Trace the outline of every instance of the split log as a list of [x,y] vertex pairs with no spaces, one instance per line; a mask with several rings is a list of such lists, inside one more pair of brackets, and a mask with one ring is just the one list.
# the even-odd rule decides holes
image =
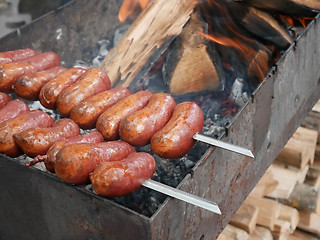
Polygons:
[[297,230],[292,234],[290,236],[290,240],[318,240],[320,239],[304,231],[298,230]]
[[290,233],[290,223],[287,221],[282,220],[278,219],[275,221],[274,230],[273,229],[272,234],[275,240],[278,240],[287,239]]
[[264,174],[249,195],[257,197],[262,197],[266,196],[271,193],[275,190],[279,183],[273,176],[272,169],[272,165],[271,165]]
[[245,204],[253,205],[254,206],[258,207],[259,211],[257,220],[257,224],[263,226],[268,227],[271,231],[272,229],[273,231],[275,222],[279,215],[280,211],[280,207],[279,203],[273,200],[265,198],[260,198],[249,195],[245,200]]
[[303,16],[307,17],[314,16],[316,12],[320,10],[320,1],[318,0],[280,0],[282,1],[276,0],[242,0],[243,3],[246,3],[251,6],[269,11],[273,13],[281,13],[286,15],[297,16]]
[[273,240],[273,237],[271,232],[270,229],[266,228],[267,227],[256,226],[256,227],[253,233],[249,235],[249,240]]
[[227,225],[223,231],[219,236],[217,239],[218,240],[248,240],[249,238],[249,236],[247,232],[230,224],[227,224]]
[[293,233],[296,229],[297,226],[299,222],[299,214],[298,210],[292,207],[282,204],[280,204],[280,211],[278,219],[281,220],[288,221],[290,224],[290,233]]
[[232,1],[228,3],[228,5],[234,18],[245,28],[250,32],[255,35],[265,40],[270,43],[272,43],[279,47],[283,49],[287,48],[289,45],[293,43],[292,39],[288,31],[282,26],[279,23],[276,19],[269,14],[265,12],[252,7],[246,5],[239,2]]
[[189,19],[192,12],[196,5],[196,1],[190,0],[173,1],[161,0],[154,0],[143,10],[139,16],[120,40],[116,46],[110,50],[108,54],[103,61],[100,67],[108,73],[113,86],[120,85],[127,88],[133,80],[143,76],[151,67],[151,63],[157,60],[167,48],[174,38],[180,34],[184,26]]
[[199,11],[194,11],[190,20],[184,28],[182,32],[175,40],[168,50],[168,54],[164,66],[164,80],[169,86],[171,94],[177,95],[202,91],[217,91],[222,89],[224,78],[221,62],[219,55],[217,54],[213,44],[207,39],[203,37],[203,33],[207,33],[208,26],[202,19]]
[[319,214],[307,212],[301,211],[300,214],[300,220],[298,225],[298,229],[299,228],[305,231],[315,234],[320,235],[320,216]]
[[257,219],[259,210],[258,208],[252,205],[247,204],[243,203],[238,210],[232,217],[230,220],[230,224],[231,224],[239,228],[244,230],[249,233],[252,233],[254,230],[256,226]]
[[320,213],[320,196],[319,189],[309,185],[302,183],[297,183],[295,187],[290,196],[288,199],[278,199],[280,202],[285,204],[296,208],[300,210],[318,213]]

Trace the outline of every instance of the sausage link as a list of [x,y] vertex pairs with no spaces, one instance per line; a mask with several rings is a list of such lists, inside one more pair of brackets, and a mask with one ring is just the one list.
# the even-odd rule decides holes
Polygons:
[[119,101],[114,105],[101,114],[97,121],[96,125],[96,129],[103,135],[106,140],[116,140],[119,136],[119,124],[122,119],[130,114],[143,108],[147,105],[150,98],[153,94],[148,91],[140,91],[136,93],[131,95],[130,95]]
[[70,138],[76,136],[80,134],[80,130],[78,126],[75,122],[70,119],[65,118],[58,121],[51,127],[37,127],[26,130],[19,133],[14,134],[14,139],[15,141],[23,151],[26,154],[31,157],[34,157],[38,155],[45,154],[52,145],[57,141]]
[[96,143],[103,142],[104,140],[103,136],[96,130],[84,135],[80,135],[64,140],[60,140],[54,143],[49,149],[46,154],[47,155],[39,155],[34,158],[34,160],[26,164],[29,168],[29,166],[37,164],[39,162],[44,162],[47,170],[54,173],[55,171],[55,167],[56,157],[58,153],[62,147],[76,143]]
[[7,63],[0,65],[0,91],[6,92],[10,92],[14,83],[20,78],[25,75],[30,74],[47,69],[60,65],[60,60],[59,56],[55,53],[51,52],[46,52],[48,53],[43,53],[21,60],[15,62]]
[[164,127],[166,123],[170,120],[173,111],[176,104],[174,98],[170,94],[164,93],[157,93],[152,96],[149,101],[146,107],[136,112],[129,115],[121,120],[119,130],[120,138],[125,141],[132,145],[137,146],[142,146],[147,144],[155,133]]
[[154,159],[150,154],[142,152],[137,153],[132,153],[126,158],[120,161],[112,162],[106,162],[100,163],[90,176],[90,180],[93,188],[95,192],[99,195],[107,197],[113,197],[122,196],[130,193],[136,190],[141,187],[142,182],[147,179],[151,178],[155,171],[156,167],[156,163]]
[[49,109],[55,109],[56,107],[56,101],[59,95],[67,88],[76,82],[86,70],[83,68],[74,67],[76,68],[71,68],[63,72],[53,79],[44,85],[40,91],[39,96],[39,100],[41,104],[45,107]]
[[17,99],[9,101],[1,110],[0,108],[0,123],[1,123],[10,119],[14,118],[20,114],[26,112],[30,111],[30,110],[27,104],[24,102],[18,99]]
[[108,90],[95,95],[83,101],[78,105],[72,109],[69,117],[77,123],[81,128],[86,129],[94,127],[98,118],[102,113],[115,104],[120,100],[130,95],[132,93],[128,89],[124,88],[113,88],[115,89]]
[[4,107],[10,100],[11,102],[11,98],[8,94],[0,92],[0,109]]
[[196,103],[192,102],[184,102],[177,105],[174,110],[172,117],[166,125],[159,131],[153,135],[150,142],[151,144],[151,149],[159,156],[165,158],[177,158],[182,156],[188,152],[192,148],[195,143],[195,140],[193,140],[193,136],[197,133],[201,132],[203,125],[203,114],[201,109]]
[[86,71],[77,82],[69,87],[63,92],[59,95],[56,102],[59,112],[64,115],[68,116],[73,108],[78,105],[82,101],[94,95],[106,90],[110,89],[111,84],[109,78],[105,72],[98,68],[91,68]]
[[31,49],[27,48],[25,49],[21,49],[11,50],[13,51],[0,52],[0,64],[2,64],[16,61],[21,60],[26,58],[31,57],[37,54],[37,52]]
[[48,81],[55,77],[59,74],[66,70],[67,69],[61,66],[57,66],[52,68],[34,73],[32,74],[26,75],[21,78],[18,79],[13,86],[13,89],[16,94],[21,97],[26,99],[33,100],[38,100],[40,90]]
[[111,141],[109,142],[105,142],[92,144],[88,143],[78,143],[69,145],[64,147],[58,152],[55,165],[55,171],[58,177],[64,181],[68,183],[75,184],[83,184],[89,182],[89,175],[97,166],[100,162],[113,161],[117,161],[127,157],[131,153],[136,151],[132,146],[125,142],[119,141]]
[[21,132],[28,129],[36,127],[49,127],[53,126],[54,122],[52,117],[46,113],[40,110],[35,110],[23,113],[12,119],[6,121],[0,124],[0,152],[8,156],[16,157],[22,154],[21,150],[17,144],[14,140],[13,135]]

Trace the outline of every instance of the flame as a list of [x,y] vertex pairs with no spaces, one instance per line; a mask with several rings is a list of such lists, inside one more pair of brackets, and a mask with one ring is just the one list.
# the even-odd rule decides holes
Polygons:
[[131,18],[129,19],[135,18],[137,12],[139,12],[147,6],[149,2],[149,0],[124,0],[121,6],[118,14],[118,18],[120,22],[124,22],[126,19]]

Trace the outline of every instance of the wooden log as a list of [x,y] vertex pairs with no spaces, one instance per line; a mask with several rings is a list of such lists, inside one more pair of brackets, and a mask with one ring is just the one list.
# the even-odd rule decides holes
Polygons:
[[227,224],[227,225],[223,231],[219,236],[217,239],[218,240],[248,240],[249,236],[249,234],[245,231],[230,224]]
[[272,229],[273,231],[275,222],[278,217],[280,212],[280,208],[279,203],[273,200],[265,198],[260,198],[249,195],[245,200],[245,204],[253,205],[254,206],[258,207],[259,211],[257,220],[257,224],[263,226],[268,227],[271,231]]
[[274,230],[273,229],[272,234],[275,240],[283,240],[288,239],[290,232],[290,223],[287,221],[278,219],[275,221]]
[[243,203],[235,214],[234,214],[230,220],[230,224],[231,224],[239,228],[244,230],[249,233],[252,233],[254,230],[256,226],[257,219],[259,210],[258,208],[252,205],[249,205],[244,203],[244,205]]
[[318,0],[280,0],[282,1],[276,0],[258,0],[260,1],[252,0],[242,0],[242,2],[260,9],[263,9],[269,11],[273,13],[281,13],[286,15],[297,16],[314,16],[316,11],[320,10],[320,1]]
[[177,95],[202,91],[217,91],[222,89],[224,79],[224,75],[220,58],[215,49],[213,44],[207,39],[203,37],[203,33],[207,33],[207,25],[202,19],[199,11],[195,11],[191,14],[191,18],[184,28],[182,32],[175,40],[168,50],[168,54],[164,66],[164,81],[169,84],[170,91],[173,95]]
[[320,235],[320,214],[317,214],[312,212],[300,211],[300,220],[298,226],[298,228],[311,233],[318,235]]
[[273,177],[272,170],[272,165],[271,165],[264,174],[251,192],[250,195],[258,197],[262,197],[266,196],[271,193],[276,189],[279,184],[279,182]]
[[296,229],[297,226],[299,222],[299,214],[298,210],[292,207],[282,204],[280,204],[280,211],[278,219],[281,220],[288,221],[290,224],[290,233],[293,233]]
[[180,34],[185,24],[190,18],[190,16],[196,5],[194,0],[169,1],[165,0],[154,0],[143,10],[139,16],[120,40],[116,46],[112,48],[104,59],[100,67],[108,74],[113,86],[117,85],[121,85],[124,87],[128,87],[134,79],[141,77],[151,68],[151,62],[155,62],[167,48],[174,38]]
[[266,228],[267,227],[256,226],[256,227],[254,231],[254,232],[249,235],[249,240],[273,240],[273,237],[271,232],[270,229]]
[[249,6],[240,2],[232,1],[228,2],[228,4],[234,18],[245,28],[250,32],[258,37],[283,49],[287,48],[293,42],[291,37],[286,29],[282,26],[279,23],[274,17],[264,11]]
[[319,189],[309,185],[302,183],[297,183],[289,198],[287,199],[278,199],[280,202],[285,204],[296,208],[300,210],[318,213],[320,213],[320,196]]
[[297,229],[294,233],[290,235],[290,240],[318,240],[320,239],[304,231],[299,230]]

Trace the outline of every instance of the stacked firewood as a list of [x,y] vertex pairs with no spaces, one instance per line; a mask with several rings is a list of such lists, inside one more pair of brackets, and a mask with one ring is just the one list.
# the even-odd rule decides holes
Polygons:
[[227,239],[251,240],[262,239],[292,239],[296,240],[300,239],[311,240],[320,238],[320,99],[307,117],[288,142],[279,155],[235,214],[218,239],[220,240]]

